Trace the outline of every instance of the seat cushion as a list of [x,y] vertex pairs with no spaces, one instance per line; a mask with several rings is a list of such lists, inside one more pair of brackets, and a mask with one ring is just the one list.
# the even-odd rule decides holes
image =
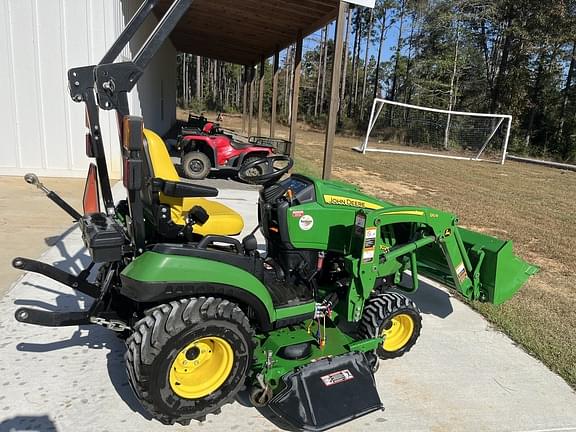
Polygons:
[[[242,230],[244,225],[242,218],[237,212],[218,202],[209,200],[202,198],[188,198],[170,197],[160,193],[159,196],[159,203],[171,206],[171,218],[173,222],[179,225],[185,225],[188,211],[196,205],[203,207],[209,215],[208,221],[202,225],[195,225],[194,232],[201,235],[238,235]],[[144,132],[147,142],[147,147],[152,168],[152,176],[171,181],[179,181],[180,179],[171,160],[164,143],[160,137],[152,131],[145,129]]]
[[175,220],[175,216],[173,211],[172,217],[175,223],[184,224],[186,215],[191,208],[197,205],[203,207],[210,217],[204,225],[194,225],[194,233],[202,235],[236,235],[240,233],[244,226],[243,219],[237,212],[226,206],[216,201],[209,200],[202,198],[184,198],[180,221]]

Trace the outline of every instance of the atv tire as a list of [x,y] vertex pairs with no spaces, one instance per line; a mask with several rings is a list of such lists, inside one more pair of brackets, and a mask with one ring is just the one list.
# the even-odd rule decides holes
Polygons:
[[193,151],[185,154],[181,159],[181,164],[184,175],[186,178],[194,180],[201,180],[207,177],[210,172],[212,166],[210,160],[207,155],[198,151]]
[[420,311],[412,300],[401,294],[394,292],[387,292],[382,294],[374,295],[366,301],[363,316],[360,323],[359,333],[362,338],[384,337],[384,342],[376,349],[376,355],[381,359],[387,359],[399,357],[409,351],[414,345],[420,334],[422,326]]
[[126,361],[129,381],[137,397],[150,414],[164,424],[180,423],[186,426],[192,420],[204,420],[207,414],[219,412],[222,405],[232,402],[239,390],[244,388],[245,379],[252,363],[253,349],[253,331],[246,316],[236,304],[226,300],[210,297],[200,297],[180,300],[161,305],[147,311],[146,315],[135,324],[134,331],[127,341]]

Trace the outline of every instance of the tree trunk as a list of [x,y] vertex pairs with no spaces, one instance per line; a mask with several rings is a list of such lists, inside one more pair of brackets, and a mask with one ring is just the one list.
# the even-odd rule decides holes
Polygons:
[[327,58],[327,41],[328,25],[325,29],[324,44],[323,66],[322,73],[321,93],[320,100],[320,113],[324,112],[324,105],[326,80]]
[[359,29],[357,30],[359,34],[359,39],[357,48],[356,63],[355,73],[354,80],[354,94],[353,98],[354,102],[353,101],[354,112],[356,116],[358,112],[358,105],[357,107],[358,97],[359,75],[360,66],[359,62],[360,62],[361,47],[362,31],[362,19],[359,22]]
[[356,8],[356,14],[355,18],[356,24],[355,32],[353,49],[352,54],[352,70],[350,84],[349,100],[348,111],[348,116],[351,117],[352,115],[354,100],[353,96],[354,92],[354,79],[356,75],[357,58],[356,56],[357,48],[359,44],[360,15],[359,8]]
[[576,60],[576,41],[574,41],[572,47],[569,67],[566,79],[566,83],[563,92],[561,110],[559,123],[558,134],[559,138],[563,139],[566,114],[566,110],[568,102],[568,98],[572,82]]
[[236,103],[237,109],[240,109],[240,105],[241,79],[241,70],[240,68],[237,78],[237,86]]
[[[459,23],[457,20],[456,27],[456,40],[455,45],[453,65],[453,69],[451,77],[449,97],[448,111],[451,111],[453,107],[454,93],[454,86],[457,73],[457,66],[459,50]],[[449,140],[449,132],[451,120],[451,114],[449,113],[447,117],[447,121],[445,129],[444,140],[444,148],[448,150]]]
[[373,98],[381,97],[380,88],[379,77],[381,57],[385,33],[386,33],[386,17],[387,9],[385,9],[383,14],[380,35],[378,52],[376,65],[375,78],[374,91]]
[[506,35],[503,43],[500,63],[495,78],[495,83],[493,87],[491,97],[490,112],[494,113],[500,108],[501,102],[501,89],[503,92],[504,81],[504,77],[506,74],[508,66],[508,60],[514,36],[512,32],[509,30],[512,25],[512,21],[511,10],[507,19],[506,29],[503,30]]
[[291,47],[292,46],[288,46],[287,50],[284,64],[285,70],[285,80],[284,103],[284,111],[286,118],[288,118],[289,106],[289,92],[290,70],[290,61],[289,63]]
[[[396,99],[396,90],[398,78],[399,61],[400,53],[401,53],[402,37],[403,24],[404,14],[405,0],[402,0],[401,2],[399,31],[398,36],[395,55],[395,64],[394,68],[392,84],[390,92],[389,99],[393,101]],[[388,110],[387,117],[388,121],[388,125],[392,125],[392,111],[393,105],[389,105]]]
[[186,67],[187,69],[186,58],[186,54],[182,54],[182,103],[185,108],[187,107],[187,72]]
[[195,95],[197,100],[201,99],[201,58],[200,56],[196,56],[196,93]]
[[340,101],[338,115],[338,122],[340,125],[342,118],[342,114],[344,110],[345,98],[346,92],[347,68],[349,56],[348,53],[348,45],[350,36],[351,18],[351,10],[349,6],[347,14],[347,26],[343,49],[343,56],[344,54],[343,62],[343,67],[341,87]]
[[[409,39],[408,54],[407,58],[406,71],[404,81],[404,103],[410,103],[411,95],[412,91],[411,78],[412,56],[414,45],[414,29],[418,24],[418,20],[416,14],[411,20],[411,26]],[[407,109],[404,114],[406,119],[407,113]]]
[[395,62],[392,85],[390,92],[390,99],[394,101],[396,96],[396,89],[398,77],[399,59],[401,51],[403,25],[405,4],[405,0],[402,0],[401,2],[399,31],[398,36],[395,57]]
[[544,52],[542,52],[539,57],[538,62],[538,67],[536,76],[534,84],[533,93],[531,97],[531,105],[528,125],[527,127],[524,146],[527,151],[529,148],[533,130],[534,122],[538,107],[539,102],[540,104],[539,98],[541,91],[542,78],[544,70],[545,56]]
[[324,29],[322,29],[319,50],[319,59],[317,69],[317,74],[316,91],[315,96],[314,115],[315,118],[318,114],[318,108],[320,88],[321,74],[322,61],[323,55],[323,45],[322,47],[323,41]]
[[367,79],[368,71],[368,62],[370,42],[373,22],[373,9],[370,12],[368,31],[366,39],[364,66],[363,83],[362,88],[362,92],[360,112],[360,118],[362,119],[364,116],[364,110],[366,90]]
[[488,41],[486,27],[486,20],[483,18],[480,25],[481,27],[481,40],[482,48],[485,64],[486,77],[486,81],[491,93],[493,86],[493,78],[491,70],[492,70],[491,65],[489,52],[488,45]]

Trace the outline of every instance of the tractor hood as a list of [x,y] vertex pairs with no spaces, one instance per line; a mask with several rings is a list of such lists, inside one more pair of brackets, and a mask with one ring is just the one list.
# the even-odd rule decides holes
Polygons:
[[369,195],[360,192],[357,186],[338,181],[332,180],[328,181],[324,180],[315,179],[315,183],[318,203],[325,206],[353,207],[358,208],[373,209],[377,209],[394,206],[394,204],[381,200]]
[[278,215],[270,218],[263,214],[261,220],[279,220],[278,231],[286,248],[295,248],[325,250],[341,253],[347,253],[350,244],[351,232],[358,209],[372,210],[395,207],[395,205],[360,192],[357,186],[333,180],[321,180],[316,178],[295,174],[283,182],[284,186],[291,189],[295,198],[292,202],[277,206]]

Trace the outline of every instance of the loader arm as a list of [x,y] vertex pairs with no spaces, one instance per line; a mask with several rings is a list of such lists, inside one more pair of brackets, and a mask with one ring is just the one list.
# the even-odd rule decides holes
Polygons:
[[[365,302],[378,282],[384,280],[410,292],[418,290],[418,275],[422,274],[448,285],[469,300],[480,300],[499,304],[511,297],[538,268],[526,263],[512,253],[512,241],[504,241],[482,234],[462,229],[457,226],[458,220],[455,215],[424,207],[396,207],[369,211],[359,210],[356,215],[348,259],[348,269],[353,275],[353,286],[349,293],[348,319],[358,320]],[[402,273],[410,269],[412,276],[412,287],[401,287]],[[400,227],[403,233],[402,238],[397,235]]]

